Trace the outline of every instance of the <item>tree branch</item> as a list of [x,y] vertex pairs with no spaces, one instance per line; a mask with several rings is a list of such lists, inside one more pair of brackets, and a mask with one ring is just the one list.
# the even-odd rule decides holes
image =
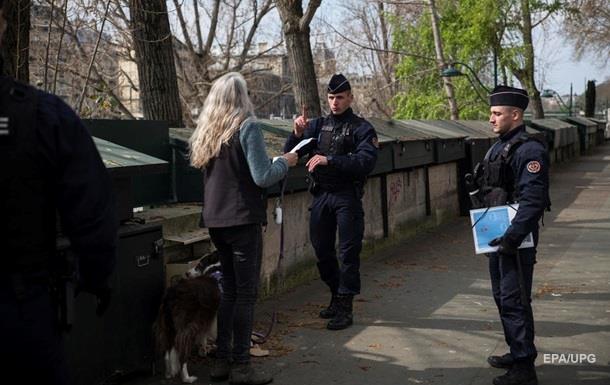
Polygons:
[[87,71],[87,75],[85,80],[85,84],[83,86],[82,92],[77,103],[77,107],[76,112],[79,113],[81,112],[82,103],[83,103],[91,73],[99,47],[100,42],[102,37],[105,24],[108,14],[110,6],[111,0],[107,0],[105,11],[99,33],[97,39],[95,47]]
[[426,56],[412,53],[404,51],[394,50],[386,50],[372,47],[364,45],[349,38],[340,32],[331,25],[325,21],[323,21],[326,25],[332,29],[335,33],[345,40],[354,45],[361,48],[373,51],[378,51],[392,53],[405,56],[413,57],[436,62],[436,58]]
[[309,27],[310,23],[314,16],[317,9],[320,5],[322,0],[310,0],[307,6],[307,8],[304,14],[301,18],[299,22],[299,27],[302,31]]

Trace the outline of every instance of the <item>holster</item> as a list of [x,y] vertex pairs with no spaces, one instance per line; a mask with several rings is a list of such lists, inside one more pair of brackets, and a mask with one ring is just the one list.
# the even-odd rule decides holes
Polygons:
[[57,256],[58,268],[54,273],[52,279],[52,284],[51,288],[57,304],[57,316],[60,329],[64,331],[70,331],[74,322],[76,287],[77,283],[75,261],[67,255],[66,251],[60,251]]

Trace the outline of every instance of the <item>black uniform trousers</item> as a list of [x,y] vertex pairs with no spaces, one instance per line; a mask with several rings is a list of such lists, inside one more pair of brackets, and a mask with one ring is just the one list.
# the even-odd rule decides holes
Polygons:
[[[316,193],[311,206],[310,229],[310,238],[318,260],[317,266],[322,280],[329,286],[331,292],[346,295],[355,295],[360,293],[360,260],[359,255],[362,248],[362,240],[364,232],[364,214],[361,199],[354,186],[338,191],[321,191]],[[338,255],[335,247],[337,230],[339,238]]]
[[18,299],[10,279],[0,279],[0,366],[3,378],[7,384],[34,383],[49,385],[64,385],[69,383],[66,363],[63,348],[62,338],[57,319],[57,309],[51,296],[47,285],[25,285],[24,290],[24,298]]
[[[488,257],[493,296],[499,311],[506,343],[510,348],[510,353],[515,360],[522,361],[534,361],[538,353],[534,344],[534,323],[530,305],[522,303],[516,257],[501,255],[497,253],[489,253]],[[531,293],[536,252],[535,248],[518,249],[522,267],[526,296],[531,305]]]

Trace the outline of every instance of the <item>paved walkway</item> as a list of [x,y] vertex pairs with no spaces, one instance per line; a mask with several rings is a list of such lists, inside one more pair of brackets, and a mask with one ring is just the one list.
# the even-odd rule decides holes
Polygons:
[[[485,256],[474,256],[468,219],[460,218],[453,222],[377,253],[363,264],[363,293],[355,303],[355,325],[347,330],[331,332],[324,329],[325,323],[315,315],[327,302],[326,288],[318,280],[258,306],[259,320],[275,310],[279,312],[279,321],[272,340],[263,347],[271,350],[271,358],[259,359],[275,376],[275,383],[288,385],[333,384],[412,384],[467,385],[490,384],[493,377],[502,374],[501,370],[488,367],[484,359],[491,354],[503,354],[506,350],[497,311],[492,300]],[[589,384],[594,385],[610,385],[610,144],[595,149],[593,154],[568,164],[555,166],[552,172],[552,189],[553,211],[546,214],[539,247],[538,262],[535,269],[533,306],[536,325],[536,342],[539,352],[537,363],[540,384],[551,385]],[[576,363],[550,362],[551,356],[544,355],[554,353],[573,360],[575,354],[594,354],[595,362],[584,361]],[[194,366],[194,373],[200,376],[198,383],[207,383],[208,369],[204,362]],[[154,383],[179,383],[158,378]]]

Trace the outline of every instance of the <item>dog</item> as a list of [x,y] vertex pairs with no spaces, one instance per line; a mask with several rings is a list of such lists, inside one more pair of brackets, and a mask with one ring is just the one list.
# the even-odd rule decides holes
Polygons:
[[189,375],[187,365],[188,359],[196,342],[200,343],[200,355],[203,348],[203,354],[207,354],[207,339],[216,337],[216,317],[221,295],[219,281],[221,275],[219,262],[209,266],[205,264],[211,259],[203,257],[199,264],[185,273],[185,277],[181,279],[167,289],[161,304],[158,315],[153,327],[157,348],[164,357],[166,371],[165,375],[167,379],[176,377],[180,371],[182,383],[192,383],[197,380],[196,376]]

